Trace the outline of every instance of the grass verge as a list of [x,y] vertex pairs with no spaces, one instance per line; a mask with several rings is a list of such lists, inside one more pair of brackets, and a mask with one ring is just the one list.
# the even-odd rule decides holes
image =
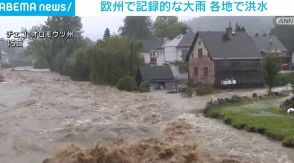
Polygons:
[[210,107],[205,113],[207,117],[222,119],[225,123],[229,124],[238,129],[244,129],[250,132],[256,132],[261,134],[266,135],[276,140],[280,140],[284,146],[290,147],[294,147],[294,115],[288,115],[280,110],[281,109],[275,107],[271,108],[264,109],[248,108],[244,107],[245,104],[235,104],[233,105],[218,106]]

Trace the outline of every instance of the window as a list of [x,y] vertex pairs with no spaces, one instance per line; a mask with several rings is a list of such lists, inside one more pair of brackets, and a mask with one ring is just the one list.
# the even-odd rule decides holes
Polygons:
[[204,67],[203,72],[204,70],[204,76],[207,77],[208,77],[208,67]]
[[150,63],[154,63],[153,64],[157,63],[157,58],[155,52],[156,51],[151,51],[150,54]]
[[198,49],[198,58],[203,58],[203,56],[202,49]]
[[182,56],[181,56],[184,61],[185,59],[185,58],[187,55],[189,51],[189,49],[185,49],[187,48],[183,49],[182,50]]
[[201,45],[201,41],[198,41],[198,45]]
[[198,76],[198,67],[194,67],[194,76]]

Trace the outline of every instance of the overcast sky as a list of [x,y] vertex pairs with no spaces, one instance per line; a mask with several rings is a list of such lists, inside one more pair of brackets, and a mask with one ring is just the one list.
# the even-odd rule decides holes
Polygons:
[[[118,33],[118,31],[119,27],[123,25],[123,21],[124,17],[114,16],[95,16],[97,17],[91,16],[93,17],[82,17],[84,36],[88,37],[92,40],[95,41],[98,39],[102,38],[106,27],[110,29],[111,33]],[[10,30],[14,31],[19,32],[22,27],[29,29],[33,26],[36,25],[40,24],[44,24],[46,17],[25,17],[27,16],[20,17],[14,16],[16,17],[0,17],[0,35],[1,39],[6,37],[6,32]],[[186,20],[192,19],[192,17],[179,17],[179,19],[183,21]],[[153,21],[156,17],[152,17]]]

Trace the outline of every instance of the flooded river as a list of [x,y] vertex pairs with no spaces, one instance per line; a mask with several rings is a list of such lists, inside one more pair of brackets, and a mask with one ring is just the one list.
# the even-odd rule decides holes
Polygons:
[[[105,144],[120,139],[132,140],[144,138],[155,138],[161,141],[170,141],[180,143],[197,143],[200,147],[213,153],[218,157],[224,155],[242,162],[293,162],[294,150],[282,147],[279,142],[273,141],[263,136],[234,129],[217,120],[204,118],[200,111],[210,99],[235,95],[249,95],[255,92],[264,94],[265,90],[250,90],[223,92],[212,96],[194,97],[190,99],[184,98],[177,94],[167,94],[163,92],[155,92],[143,94],[123,92],[109,86],[98,86],[85,82],[74,82],[68,78],[52,72],[14,71],[7,69],[2,71],[7,82],[0,84],[0,162],[9,163],[40,163],[46,158],[50,157],[55,148],[64,144],[73,143],[86,147],[98,143]],[[181,130],[181,134],[175,134],[174,130]],[[178,129],[173,127],[178,124]]]

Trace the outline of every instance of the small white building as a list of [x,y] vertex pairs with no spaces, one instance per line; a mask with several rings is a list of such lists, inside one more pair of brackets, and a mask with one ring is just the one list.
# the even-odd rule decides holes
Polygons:
[[179,35],[173,39],[165,43],[162,47],[164,55],[165,62],[169,63],[179,61],[183,61],[183,58],[185,58],[191,46],[193,40],[195,36],[195,34],[194,32],[190,30],[186,30],[186,32],[184,32]]
[[165,43],[162,47],[163,51],[164,63],[170,65],[172,71],[174,76],[177,80],[187,80],[188,78],[187,66],[185,66],[185,59],[188,52],[190,48],[194,38],[196,34],[193,31],[189,30],[184,30],[186,31],[182,33],[173,39]]
[[188,72],[187,67],[185,61],[186,56],[190,48],[194,38],[196,34],[193,31],[189,30],[184,30],[186,31],[182,33],[173,39],[171,40],[164,41],[156,39],[151,40],[147,40],[143,42],[143,49],[141,52],[141,54],[144,58],[145,63],[160,66],[165,65],[169,65],[174,76],[176,80],[187,80],[188,78]]
[[163,41],[158,39],[150,39],[152,40],[147,40],[142,42],[143,46],[143,48],[140,53],[144,58],[144,62],[147,64],[159,65],[163,65],[164,63],[164,59],[162,47],[163,43]]

